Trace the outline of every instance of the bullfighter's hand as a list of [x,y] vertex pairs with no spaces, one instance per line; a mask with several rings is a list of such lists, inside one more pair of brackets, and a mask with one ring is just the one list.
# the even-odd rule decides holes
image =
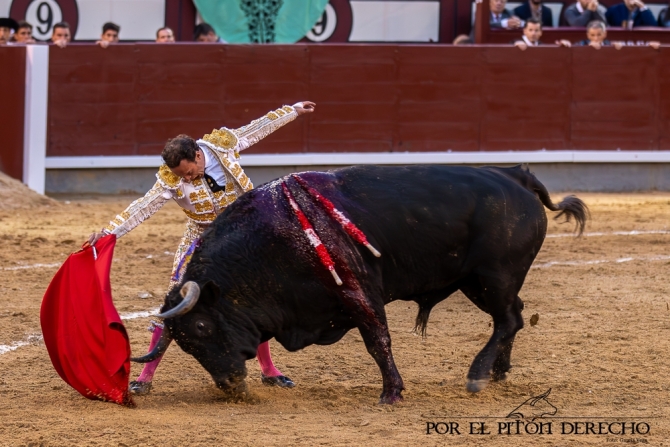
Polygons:
[[303,100],[302,105],[295,105],[294,107],[298,115],[299,116],[307,113],[311,113],[314,112],[316,104],[310,101],[304,101]]
[[108,47],[110,42],[108,41],[102,40],[100,40],[96,42],[96,45],[98,45],[102,48],[106,48]]
[[97,241],[101,238],[105,236],[105,233],[99,232],[101,233],[97,233],[95,232],[91,234],[88,239],[87,242],[89,245],[94,246]]
[[528,48],[527,44],[522,41],[518,41],[514,43],[515,46],[521,50],[524,51]]
[[67,41],[63,39],[61,40],[57,40],[53,42],[54,44],[60,48],[65,48],[67,45]]

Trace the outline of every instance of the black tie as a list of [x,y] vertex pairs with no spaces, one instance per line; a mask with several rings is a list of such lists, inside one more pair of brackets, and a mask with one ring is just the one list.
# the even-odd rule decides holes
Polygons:
[[217,183],[212,177],[207,174],[204,174],[204,178],[207,184],[212,192],[216,192],[221,191],[225,189],[225,186],[222,186]]

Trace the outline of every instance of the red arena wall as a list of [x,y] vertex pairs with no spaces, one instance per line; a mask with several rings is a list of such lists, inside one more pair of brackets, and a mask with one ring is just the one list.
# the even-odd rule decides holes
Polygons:
[[2,137],[2,149],[0,153],[0,171],[20,180],[23,174],[24,119],[25,103],[25,77],[26,57],[25,48],[7,47],[0,46],[0,86],[2,86],[2,98],[0,110],[0,121],[3,129],[0,133]]
[[280,105],[308,99],[318,103],[317,112],[253,147],[249,153],[409,151],[483,151],[557,149],[670,150],[670,95],[663,95],[670,87],[670,52],[643,47],[595,50],[591,48],[534,48],[523,52],[516,48],[492,46],[356,45],[191,45],[119,44],[104,50],[92,45],[72,45],[65,49],[50,47],[48,156],[83,155],[137,155],[158,154],[167,139],[181,133],[200,136],[218,126],[238,127]]

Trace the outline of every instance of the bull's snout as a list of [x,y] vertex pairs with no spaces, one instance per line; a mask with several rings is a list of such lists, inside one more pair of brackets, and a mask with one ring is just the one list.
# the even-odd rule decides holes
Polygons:
[[237,371],[216,377],[212,377],[218,388],[224,391],[230,391],[234,392],[237,390],[246,391],[247,386],[245,380],[247,376],[246,370]]
[[218,388],[225,392],[224,393],[232,395],[243,394],[247,392],[247,387],[245,379],[246,377],[246,373],[240,373],[242,374],[228,375],[230,376],[215,378],[214,380]]

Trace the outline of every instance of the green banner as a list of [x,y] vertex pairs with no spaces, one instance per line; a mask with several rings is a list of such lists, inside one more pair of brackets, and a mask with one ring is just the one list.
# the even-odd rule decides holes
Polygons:
[[193,0],[204,21],[210,24],[216,31],[219,37],[230,43],[294,43],[304,37],[319,19],[324,11],[329,0]]

